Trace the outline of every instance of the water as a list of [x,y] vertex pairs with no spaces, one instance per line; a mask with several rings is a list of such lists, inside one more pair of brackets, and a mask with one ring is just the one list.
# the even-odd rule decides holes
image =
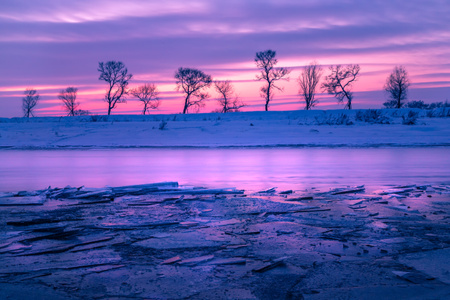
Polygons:
[[450,181],[450,148],[384,148],[380,149],[366,148],[261,148],[233,149],[124,149],[90,150],[0,150],[0,191],[34,190],[49,187],[79,186],[83,185],[88,187],[117,186],[165,181],[177,181],[181,184],[210,187],[236,187],[248,190],[256,190],[277,187],[281,189],[301,189],[324,185],[335,186],[367,184],[365,185],[445,183]]

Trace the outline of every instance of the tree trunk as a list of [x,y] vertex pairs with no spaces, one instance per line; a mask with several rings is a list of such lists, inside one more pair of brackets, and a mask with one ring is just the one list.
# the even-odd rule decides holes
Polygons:
[[147,103],[144,102],[143,116],[144,115],[146,115],[147,107]]
[[228,110],[228,102],[226,96],[224,96],[224,105],[222,111],[222,113],[226,113]]
[[399,81],[398,86],[399,90],[397,102],[397,109],[401,108],[401,105],[402,91],[403,93],[402,88],[400,83]]
[[272,83],[268,82],[268,88],[267,86],[266,96],[265,111],[268,111],[268,107],[270,99],[270,92],[271,84]]
[[183,111],[183,114],[186,114],[187,112],[189,99],[189,95],[187,95],[185,99],[185,103]]
[[352,108],[352,99],[348,98],[346,99],[348,99],[347,103],[347,107],[350,111]]

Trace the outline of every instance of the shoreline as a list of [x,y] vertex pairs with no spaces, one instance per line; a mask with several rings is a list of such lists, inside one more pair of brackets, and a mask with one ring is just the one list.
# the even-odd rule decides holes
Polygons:
[[376,149],[405,148],[450,148],[450,143],[443,143],[441,144],[380,144],[358,145],[347,145],[349,144],[333,145],[307,144],[265,145],[255,145],[235,146],[231,145],[227,146],[55,146],[51,147],[47,146],[39,147],[41,146],[28,146],[24,147],[10,146],[0,146],[0,151],[15,150],[47,150],[51,151],[64,150],[110,150],[133,149],[194,149],[242,149],[271,149],[275,148],[298,149],[311,149],[315,148],[320,149],[333,149],[337,148],[360,149]]

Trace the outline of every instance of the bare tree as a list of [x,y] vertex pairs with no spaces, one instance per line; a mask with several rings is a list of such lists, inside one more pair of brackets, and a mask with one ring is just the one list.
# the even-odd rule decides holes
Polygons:
[[214,86],[217,92],[219,93],[220,97],[218,100],[220,107],[220,112],[222,113],[233,112],[237,112],[241,108],[246,105],[236,96],[234,96],[234,89],[230,81],[226,80],[227,81],[215,81]]
[[305,110],[309,110],[316,105],[318,101],[315,98],[316,88],[320,80],[323,71],[320,65],[317,64],[317,62],[312,62],[307,66],[305,67],[299,77],[298,81],[300,88],[299,94],[302,95],[305,101]]
[[105,63],[99,62],[98,70],[100,73],[99,80],[103,80],[107,82],[109,86],[106,91],[105,100],[108,104],[108,114],[110,116],[111,110],[115,108],[117,103],[123,103],[127,101],[123,97],[128,93],[127,88],[129,81],[132,77],[132,74],[128,74],[128,70],[122,62],[118,61],[109,61]]
[[64,107],[64,109],[68,112],[68,116],[75,116],[79,105],[80,104],[76,102],[77,93],[78,89],[74,87],[67,87],[67,88],[60,91],[58,97],[63,103]]
[[281,91],[283,89],[275,85],[275,82],[281,79],[287,80],[290,78],[284,78],[291,72],[286,68],[274,68],[278,61],[275,57],[276,55],[276,51],[266,50],[267,51],[257,52],[255,58],[255,62],[258,68],[261,69],[261,73],[257,76],[257,80],[266,80],[266,85],[261,88],[261,95],[265,100],[265,111],[268,111],[269,102],[273,97],[273,89],[277,89]]
[[131,94],[135,97],[139,99],[139,101],[143,102],[144,106],[142,114],[145,115],[148,109],[155,109],[159,107],[160,103],[159,97],[159,92],[155,84],[145,84],[143,85],[138,87],[131,90]]
[[349,65],[345,66],[339,65],[334,66],[330,66],[331,74],[325,77],[325,81],[322,85],[322,89],[330,94],[334,95],[337,99],[338,103],[342,103],[347,98],[346,108],[352,109],[352,104],[353,94],[350,90],[353,82],[357,80],[357,76],[360,70],[360,65]]
[[408,75],[406,69],[402,66],[396,66],[393,71],[389,76],[386,81],[384,88],[389,95],[390,101],[385,102],[384,105],[389,108],[400,108],[403,106],[404,102],[407,98],[407,90],[410,85]]
[[184,103],[183,114],[187,113],[190,107],[195,107],[198,109],[204,106],[203,102],[209,95],[201,91],[210,86],[212,82],[212,77],[197,69],[185,68],[180,67],[175,74],[176,83],[178,91],[182,91],[186,94]]
[[30,116],[34,116],[33,111],[38,102],[40,98],[40,96],[35,89],[31,88],[27,88],[24,92],[25,97],[22,98],[22,109],[24,113],[24,117],[29,118]]

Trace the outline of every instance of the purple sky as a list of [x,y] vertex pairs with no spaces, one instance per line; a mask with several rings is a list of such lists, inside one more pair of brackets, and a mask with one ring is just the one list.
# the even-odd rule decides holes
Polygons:
[[[107,105],[102,101],[106,84],[98,80],[98,61],[117,60],[123,61],[134,76],[131,86],[149,82],[157,83],[161,92],[162,104],[158,113],[176,113],[182,110],[182,95],[176,92],[173,76],[178,66],[200,68],[217,79],[229,79],[234,82],[236,92],[248,106],[243,110],[263,110],[264,101],[259,96],[260,82],[255,81],[257,70],[253,61],[256,52],[271,49],[277,51],[278,65],[291,68],[290,81],[280,83],[286,90],[276,93],[270,110],[302,109],[304,105],[298,96],[297,78],[303,66],[314,60],[324,65],[353,63],[361,65],[361,76],[354,86],[355,95],[354,108],[380,108],[387,97],[382,90],[385,80],[395,65],[400,64],[405,66],[411,77],[410,100],[444,101],[450,97],[450,2],[446,0],[393,0],[389,1],[341,0],[306,1],[288,0],[245,0],[153,1],[80,0],[74,1],[46,0],[1,0],[0,8],[0,117],[22,116],[21,99],[25,87],[36,87],[43,98],[37,107],[37,115],[64,115],[60,101],[56,97],[59,90],[68,86],[78,86],[81,108],[100,114],[106,113]],[[113,113],[140,113],[141,105],[130,97],[127,104],[120,104]],[[327,95],[319,94],[320,108],[343,108]],[[212,101],[201,111],[209,112],[216,108],[216,101]],[[217,95],[210,89],[212,99]]]

